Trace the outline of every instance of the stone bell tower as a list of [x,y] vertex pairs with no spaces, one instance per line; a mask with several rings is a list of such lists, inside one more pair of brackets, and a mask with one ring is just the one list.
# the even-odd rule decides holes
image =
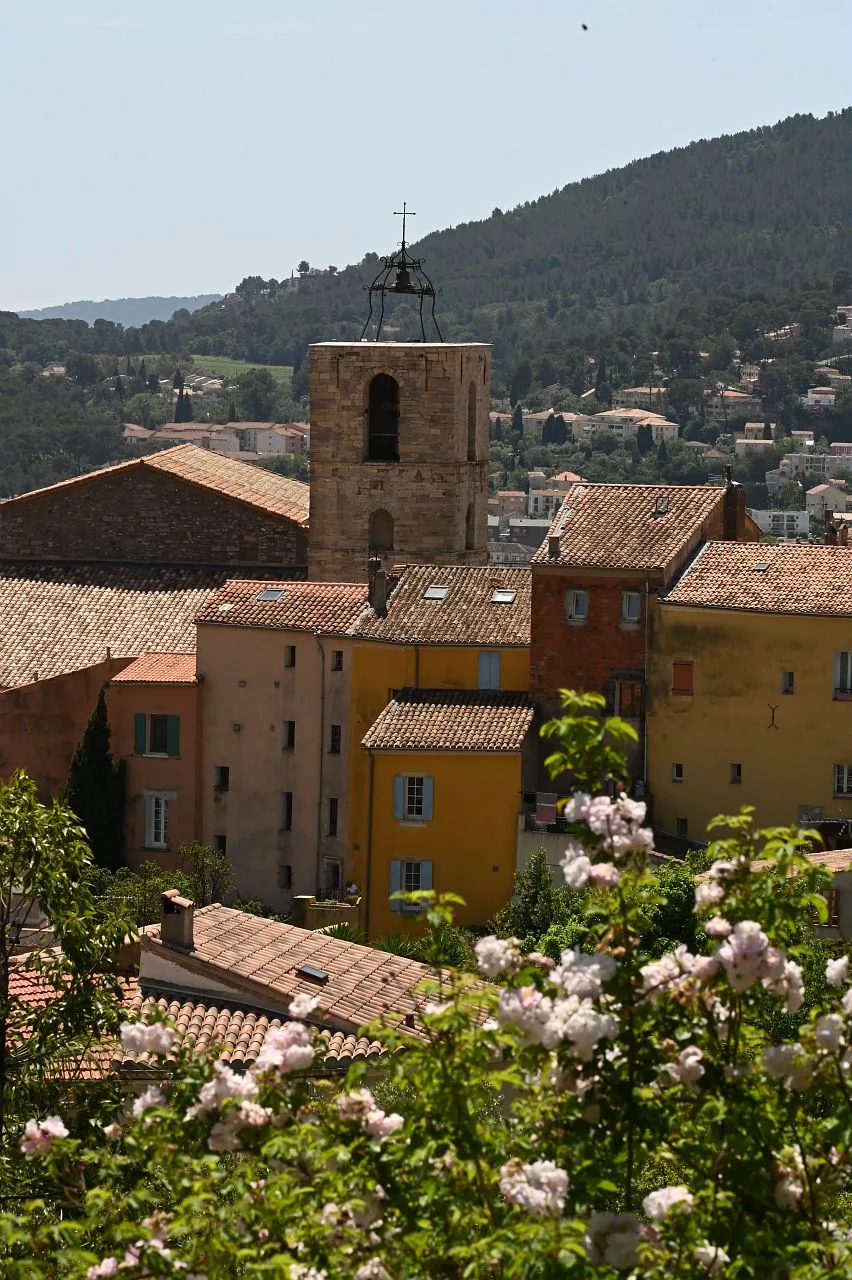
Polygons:
[[[370,289],[370,325],[374,296],[382,299],[376,340],[318,343],[310,347],[311,458],[309,572],[311,580],[366,581],[368,559],[379,557],[387,570],[394,563],[486,564],[491,349],[488,344],[427,342],[423,317],[423,299],[431,298],[433,322],[435,292],[419,261],[407,254],[404,222],[402,248],[388,258]],[[381,342],[385,296],[402,293],[419,297],[422,342]]]

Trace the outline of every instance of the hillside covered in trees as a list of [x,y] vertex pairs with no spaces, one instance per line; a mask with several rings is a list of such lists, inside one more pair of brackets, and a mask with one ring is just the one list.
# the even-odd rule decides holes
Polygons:
[[82,320],[89,324],[101,319],[127,326],[141,326],[153,320],[169,320],[177,310],[184,309],[192,312],[219,300],[222,295],[215,293],[187,297],[159,297],[107,299],[99,301],[80,300],[49,307],[19,312],[21,318],[40,320],[45,319],[57,319]]

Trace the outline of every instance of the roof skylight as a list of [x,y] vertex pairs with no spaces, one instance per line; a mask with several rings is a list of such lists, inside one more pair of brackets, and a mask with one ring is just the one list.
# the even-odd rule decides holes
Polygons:
[[491,603],[504,604],[510,604],[514,603],[517,594],[515,590],[511,589],[495,589],[491,598]]
[[439,601],[445,599],[449,590],[448,586],[434,585],[430,585],[423,594],[423,599],[428,600]]
[[280,588],[265,588],[255,597],[259,601],[279,601],[285,594],[284,589]]

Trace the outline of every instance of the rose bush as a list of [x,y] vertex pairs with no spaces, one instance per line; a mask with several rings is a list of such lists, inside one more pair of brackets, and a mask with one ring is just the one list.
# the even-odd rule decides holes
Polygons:
[[[814,833],[783,829],[756,831],[748,811],[726,821],[727,833],[711,846],[712,866],[697,888],[695,909],[706,946],[649,957],[640,942],[660,898],[643,806],[618,790],[626,726],[590,717],[596,700],[573,698],[558,728],[554,771],[569,767],[582,785],[564,805],[570,826],[563,871],[573,887],[594,886],[584,899],[585,945],[564,950],[558,962],[493,936],[477,942],[480,976],[437,970],[421,994],[424,1037],[376,1028],[390,1050],[378,1075],[355,1063],[341,1085],[310,1075],[315,1040],[299,1018],[274,1033],[253,1070],[243,1075],[186,1050],[158,1083],[120,1113],[75,1129],[74,1117],[34,1117],[20,1137],[28,1161],[41,1161],[53,1193],[0,1216],[1,1272],[13,1280],[177,1277],[213,1280],[280,1275],[290,1280],[444,1277],[782,1276],[786,1279],[852,1275],[849,1209],[852,1037],[852,993],[845,956],[828,961],[826,996],[788,1042],[770,1042],[766,1008],[796,1013],[806,992],[798,954],[803,923],[825,917],[825,875],[803,856]],[[121,1032],[127,1046],[164,1054],[172,1043],[167,1027],[126,1025]],[[436,931],[450,921],[454,899],[420,895]],[[310,1017],[309,1000],[293,1011]]]

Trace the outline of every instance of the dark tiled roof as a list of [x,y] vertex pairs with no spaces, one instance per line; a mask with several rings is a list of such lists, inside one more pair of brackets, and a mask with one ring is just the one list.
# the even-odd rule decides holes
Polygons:
[[191,651],[196,647],[194,616],[228,576],[228,570],[139,566],[75,566],[0,563],[0,689],[14,687],[57,676],[105,660],[107,646],[114,658],[133,657],[147,651]]
[[352,629],[366,603],[367,589],[364,584],[283,581],[278,582],[230,580],[207,602],[196,618],[199,623],[284,630],[302,630],[345,633]]
[[403,690],[389,703],[364,737],[362,746],[378,750],[425,750],[487,752],[516,752],[520,750],[533,718],[532,704],[528,695],[521,693],[475,691]]
[[[566,492],[563,504],[555,515],[546,540],[533,558],[532,565],[556,565],[576,567],[650,570],[665,569],[700,535],[704,525],[723,504],[724,491],[716,487],[609,484],[575,484]],[[559,555],[549,555],[550,538],[559,536]]]
[[196,684],[196,656],[194,652],[165,652],[163,653],[145,653],[132,662],[111,680],[111,684],[137,684],[141,683],[174,684]]
[[674,586],[662,599],[666,605],[846,617],[852,615],[852,548],[826,545],[781,543],[774,545],[711,542],[704,547]]
[[[381,616],[371,609],[365,610],[355,629],[356,636],[392,643],[433,645],[469,645],[503,647],[524,647],[530,644],[531,573],[527,567],[484,567],[410,566],[405,569],[389,598],[386,615]],[[495,590],[514,591],[512,603],[496,603],[492,600]],[[425,599],[425,592],[432,587],[447,587],[446,595],[440,599]]]

